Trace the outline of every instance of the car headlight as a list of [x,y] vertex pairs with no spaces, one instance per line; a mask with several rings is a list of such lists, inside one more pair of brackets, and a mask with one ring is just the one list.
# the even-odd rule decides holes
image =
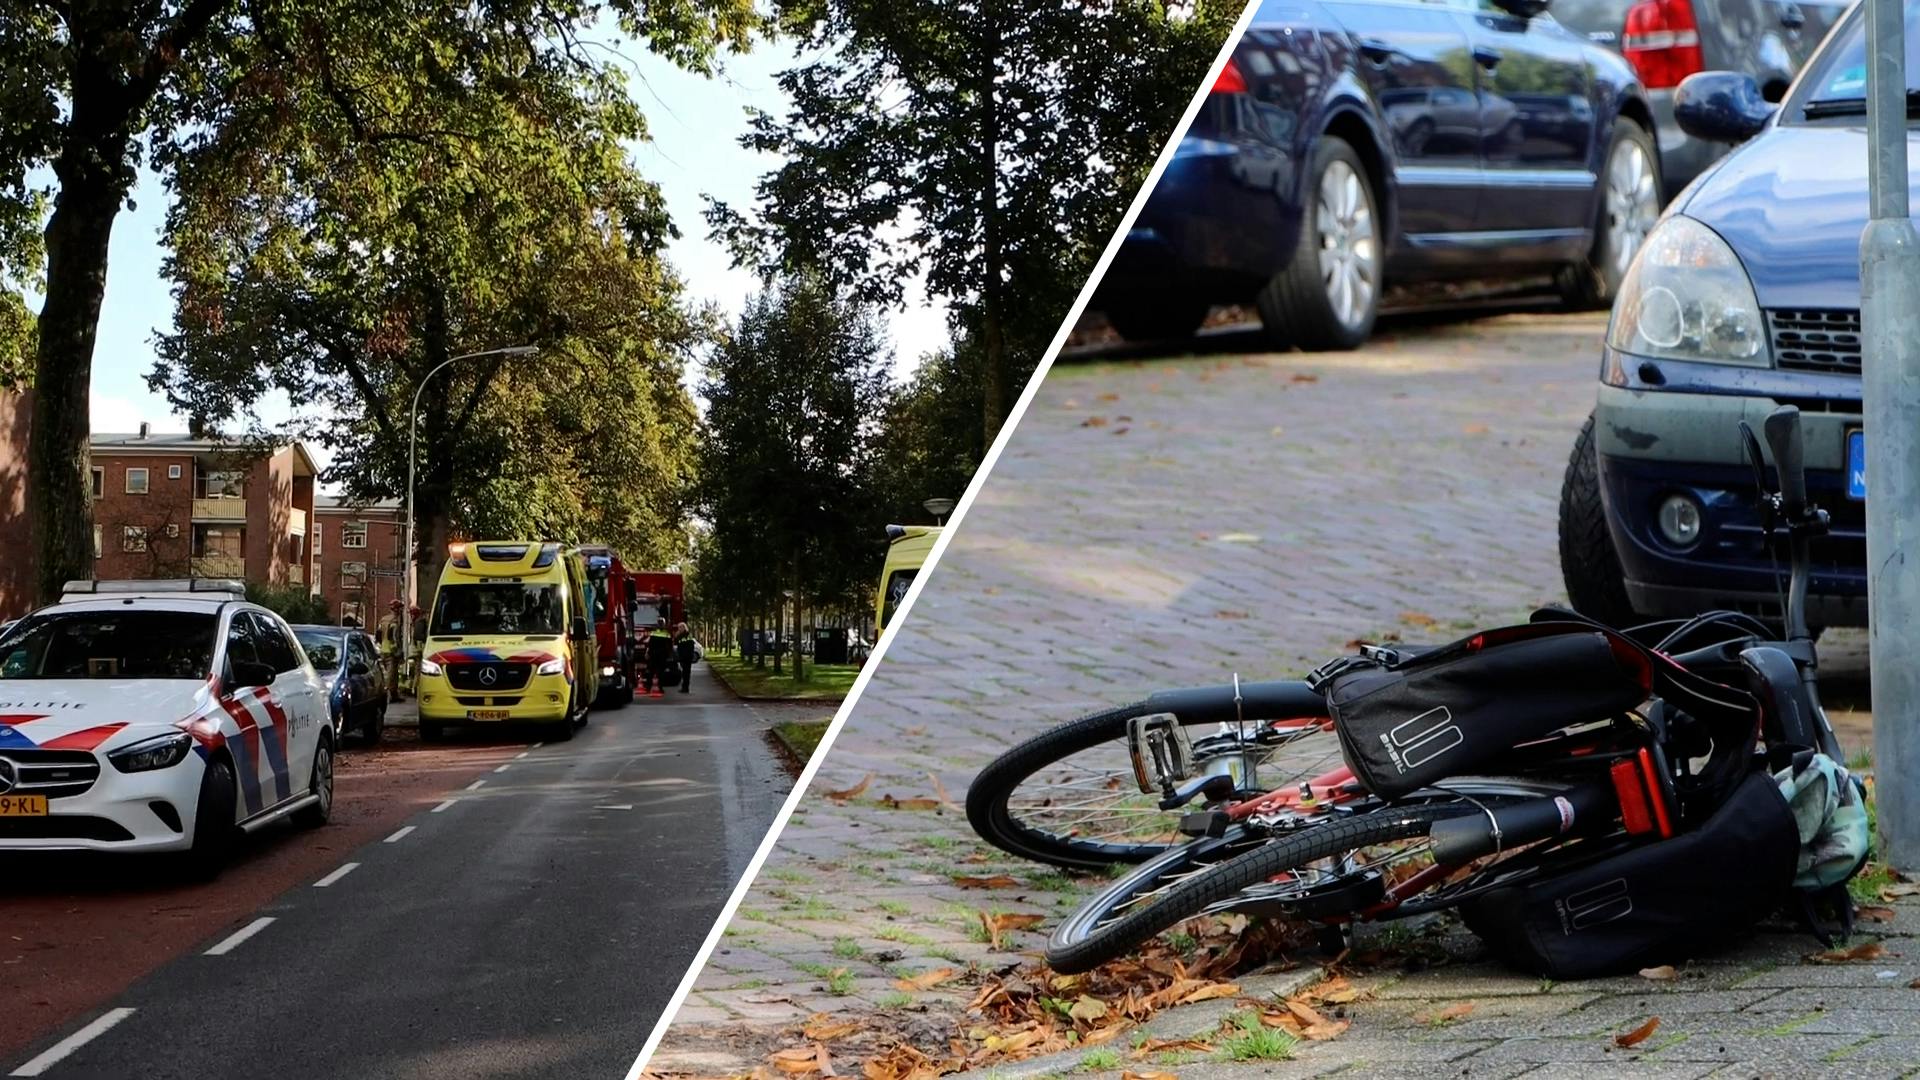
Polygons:
[[152,738],[109,752],[107,756],[118,771],[128,773],[158,770],[176,765],[185,758],[193,743],[192,737],[182,731]]
[[536,670],[539,675],[546,676],[561,675],[564,670],[564,661],[561,657],[545,661],[538,665]]
[[436,676],[442,674],[442,665],[430,659],[423,658],[418,661],[419,674],[427,676]]
[[1763,318],[1749,277],[1731,247],[1708,226],[1678,213],[1666,217],[1651,233],[1622,282],[1608,331],[1609,346],[1642,357],[1760,366],[1771,365]]

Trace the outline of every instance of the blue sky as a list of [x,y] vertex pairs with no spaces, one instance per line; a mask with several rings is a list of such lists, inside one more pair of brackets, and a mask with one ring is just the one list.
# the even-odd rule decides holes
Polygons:
[[[732,268],[726,251],[707,239],[701,195],[711,194],[739,207],[751,206],[754,182],[778,161],[740,148],[736,137],[746,130],[745,107],[752,104],[779,114],[785,106],[774,75],[797,61],[791,46],[762,44],[754,53],[728,59],[724,76],[713,80],[691,75],[637,48],[627,48],[634,96],[647,112],[652,140],[631,149],[643,174],[660,184],[682,236],[669,250],[693,300],[713,300],[732,313],[756,283],[751,273]],[[171,327],[171,296],[161,273],[165,191],[156,177],[143,172],[135,191],[136,208],[119,215],[112,238],[108,280],[95,355],[92,420],[95,431],[130,431],[146,420],[158,431],[184,431],[184,420],[171,415],[163,398],[148,391],[144,379],[151,366],[153,335]],[[944,311],[927,305],[922,289],[910,287],[907,311],[890,313],[897,378],[909,373],[922,354],[946,343]],[[270,420],[288,415],[285,401],[261,403],[260,414]]]

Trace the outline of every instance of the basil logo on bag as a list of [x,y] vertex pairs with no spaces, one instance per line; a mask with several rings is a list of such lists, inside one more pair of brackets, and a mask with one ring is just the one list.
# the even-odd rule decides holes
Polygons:
[[1464,734],[1452,721],[1451,711],[1445,706],[1438,706],[1396,726],[1379,737],[1386,753],[1400,774],[1423,765],[1464,742]]
[[1626,879],[1617,878],[1581,891],[1553,903],[1559,915],[1563,934],[1570,935],[1574,932],[1616,920],[1632,913],[1633,907]]

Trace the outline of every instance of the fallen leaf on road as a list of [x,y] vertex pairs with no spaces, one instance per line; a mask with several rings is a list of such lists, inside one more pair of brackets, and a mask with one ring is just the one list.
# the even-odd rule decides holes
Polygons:
[[1319,381],[1319,376],[1310,373],[1300,372],[1292,374],[1289,381],[1293,383],[1315,383]]
[[922,810],[936,810],[941,808],[943,804],[940,799],[921,797],[899,799],[890,794],[885,794],[880,801],[881,805],[889,809]]
[[1895,910],[1889,907],[1868,905],[1859,907],[1856,911],[1857,918],[1867,921],[1878,922],[1891,922],[1895,916]]
[[809,1047],[791,1048],[777,1051],[770,1056],[769,1061],[780,1072],[793,1076],[805,1076],[817,1073],[823,1076],[832,1076],[831,1063],[827,1056],[824,1045],[816,1044]]
[[1158,1071],[1140,1072],[1128,1070],[1122,1072],[1121,1080],[1177,1080],[1176,1074]]
[[1251,543],[1258,542],[1260,538],[1258,535],[1244,532],[1232,532],[1221,535],[1218,539],[1224,543]]
[[1128,1056],[1134,1060],[1141,1060],[1158,1053],[1212,1053],[1214,1048],[1213,1044],[1197,1039],[1149,1039],[1132,1049]]
[[1885,947],[1878,942],[1866,942],[1848,949],[1835,949],[1809,955],[1807,959],[1812,962],[1823,964],[1840,964],[1877,959],[1885,953]]
[[862,1025],[858,1020],[835,1023],[830,1015],[825,1013],[817,1013],[810,1017],[801,1034],[808,1039],[822,1043],[845,1037],[861,1029]]
[[1415,1014],[1414,1018],[1416,1022],[1432,1026],[1446,1024],[1462,1019],[1474,1011],[1477,1003],[1471,1001],[1454,1003],[1438,1010],[1432,1010]]
[[1019,881],[1003,873],[988,877],[980,877],[964,875],[949,875],[956,886],[966,889],[993,889],[1018,887]]
[[1879,891],[1879,898],[1884,901],[1891,901],[1904,896],[1920,895],[1920,883],[1904,882],[1898,882],[1881,887]]
[[1120,396],[1116,393],[1109,392],[1098,395],[1097,400],[1109,403],[1118,401]]
[[1088,995],[1082,995],[1068,1008],[1068,1016],[1075,1020],[1090,1022],[1104,1018],[1108,1013],[1108,1005],[1099,999]]
[[1630,1048],[1642,1042],[1652,1035],[1659,1026],[1661,1022],[1658,1017],[1651,1017],[1645,1023],[1631,1031],[1626,1033],[1615,1035],[1613,1041],[1616,1046],[1623,1048]]
[[838,801],[846,801],[857,797],[865,792],[871,784],[875,775],[870,771],[864,778],[852,787],[844,790],[828,791],[824,793],[826,798]]
[[1463,426],[1463,433],[1469,435],[1483,435],[1489,432],[1488,426],[1484,424],[1474,423]]
[[957,1061],[937,1062],[910,1045],[900,1042],[883,1054],[863,1062],[862,1071],[867,1080],[933,1080],[944,1072],[958,1070],[964,1063]]
[[1215,983],[1200,988],[1189,993],[1179,999],[1180,1004],[1189,1004],[1232,996],[1239,994],[1239,988],[1236,984],[1222,983]]
[[1080,426],[1085,427],[1102,427],[1107,425],[1108,421],[1104,416],[1090,416],[1083,420]]
[[1654,967],[1644,968],[1639,971],[1640,976],[1649,980],[1662,981],[1671,981],[1678,977],[1678,970],[1673,965],[1662,965]]
[[1437,625],[1438,620],[1434,617],[1425,613],[1416,611],[1403,611],[1399,616],[1400,621],[1409,625],[1425,628]]
[[991,914],[982,910],[978,915],[992,947],[997,949],[1001,947],[1002,935],[1006,931],[1024,929],[1037,925],[1044,920],[1044,916],[1038,914],[1012,913]]
[[892,983],[896,989],[904,991],[923,991],[948,981],[957,976],[958,970],[950,967],[930,970],[915,976],[897,979]]
[[929,772],[928,776],[941,803],[949,807],[958,808],[953,800],[936,774]]
[[1912,989],[1920,989],[1920,979],[1915,979],[1908,984],[1908,987]]

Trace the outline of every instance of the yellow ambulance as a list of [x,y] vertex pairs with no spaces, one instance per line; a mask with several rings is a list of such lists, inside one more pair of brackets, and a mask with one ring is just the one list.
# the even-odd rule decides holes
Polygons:
[[876,634],[884,629],[906,594],[943,530],[938,526],[905,526],[896,524],[886,527],[890,543],[882,571],[876,605]]
[[422,653],[418,694],[421,739],[438,739],[448,724],[527,723],[550,728],[549,739],[567,741],[584,722],[598,691],[597,641],[591,621],[593,606],[585,560],[556,542],[477,541],[453,545],[438,584]]

